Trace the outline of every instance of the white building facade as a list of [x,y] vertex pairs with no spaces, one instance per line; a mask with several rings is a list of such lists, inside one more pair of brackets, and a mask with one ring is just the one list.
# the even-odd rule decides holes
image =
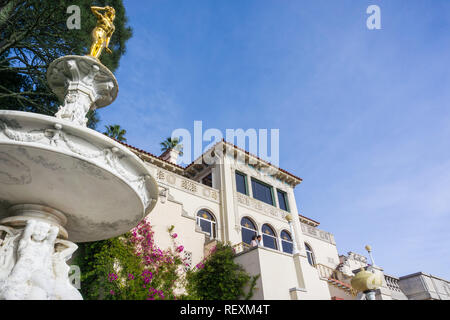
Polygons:
[[[349,285],[354,271],[367,266],[367,258],[353,253],[340,257],[332,234],[318,228],[319,222],[299,214],[294,193],[294,189],[303,179],[270,164],[228,142],[222,141],[206,152],[201,157],[185,168],[176,164],[178,152],[170,150],[159,156],[128,146],[136,154],[142,159],[154,176],[160,188],[158,203],[148,217],[153,227],[156,241],[161,248],[170,247],[171,241],[167,229],[173,225],[179,241],[185,248],[184,253],[192,268],[202,260],[216,241],[230,242],[237,252],[235,261],[242,265],[250,275],[260,275],[253,299],[270,299],[297,300],[318,299],[351,300],[358,299],[357,293]],[[382,274],[385,280],[377,295],[377,299],[408,299],[399,287],[399,279]],[[261,247],[249,247],[253,235],[262,235]],[[444,281],[443,288],[450,288],[449,283]],[[441,294],[441,298],[449,297]]]

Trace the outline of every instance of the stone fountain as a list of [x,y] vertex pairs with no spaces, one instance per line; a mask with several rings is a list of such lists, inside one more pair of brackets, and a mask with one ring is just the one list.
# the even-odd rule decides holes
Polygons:
[[86,127],[86,112],[112,104],[118,93],[118,84],[113,74],[94,56],[65,56],[52,61],[47,72],[47,79],[52,91],[64,102],[54,117],[24,112],[0,110],[0,299],[82,299],[81,295],[69,282],[67,261],[77,248],[75,243],[101,240],[121,235],[136,226],[153,208],[157,202],[158,190],[156,182],[139,158],[124,146],[102,134]]

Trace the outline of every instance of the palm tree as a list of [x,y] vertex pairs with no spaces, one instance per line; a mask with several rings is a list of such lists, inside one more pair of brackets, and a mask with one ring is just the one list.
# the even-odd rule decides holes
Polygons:
[[174,149],[178,151],[182,157],[183,153],[182,150],[183,146],[180,142],[180,139],[175,137],[175,138],[168,137],[167,139],[160,143],[161,147],[161,151],[164,152],[171,149]]
[[103,133],[110,137],[122,142],[126,142],[128,140],[123,136],[126,134],[126,130],[122,129],[121,129],[120,125],[114,124],[116,125],[111,125],[105,126],[105,127],[107,131]]

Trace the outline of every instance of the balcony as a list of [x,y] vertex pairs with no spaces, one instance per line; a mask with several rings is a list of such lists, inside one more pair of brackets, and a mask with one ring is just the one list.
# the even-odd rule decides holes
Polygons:
[[239,244],[234,246],[236,253],[235,262],[243,266],[248,273],[253,276],[260,275],[256,283],[256,289],[252,298],[258,300],[291,300],[289,289],[298,287],[295,266],[293,260],[292,255],[278,251],[262,247],[248,247],[243,244]]
[[326,279],[320,279],[318,270],[309,264],[304,256],[294,255],[263,247],[249,247],[245,244],[241,243],[234,246],[236,254],[235,261],[242,266],[251,276],[260,275],[256,284],[257,289],[252,299],[295,300],[323,299],[327,300],[331,299],[330,293]]
[[189,193],[215,202],[220,204],[220,191],[211,187],[205,185],[181,176],[160,168],[158,168],[156,175],[156,179],[158,183],[161,183],[166,185]]

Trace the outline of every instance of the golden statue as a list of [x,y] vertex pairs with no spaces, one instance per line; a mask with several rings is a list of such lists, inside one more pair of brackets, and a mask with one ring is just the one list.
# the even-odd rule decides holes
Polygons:
[[[91,10],[97,18],[97,23],[95,27],[92,32],[93,43],[92,43],[89,55],[98,59],[104,47],[108,53],[113,53],[108,46],[112,35],[115,30],[115,25],[114,27],[113,21],[115,18],[115,9],[109,6],[104,7],[100,7],[92,6]],[[102,14],[102,10],[104,13]]]

